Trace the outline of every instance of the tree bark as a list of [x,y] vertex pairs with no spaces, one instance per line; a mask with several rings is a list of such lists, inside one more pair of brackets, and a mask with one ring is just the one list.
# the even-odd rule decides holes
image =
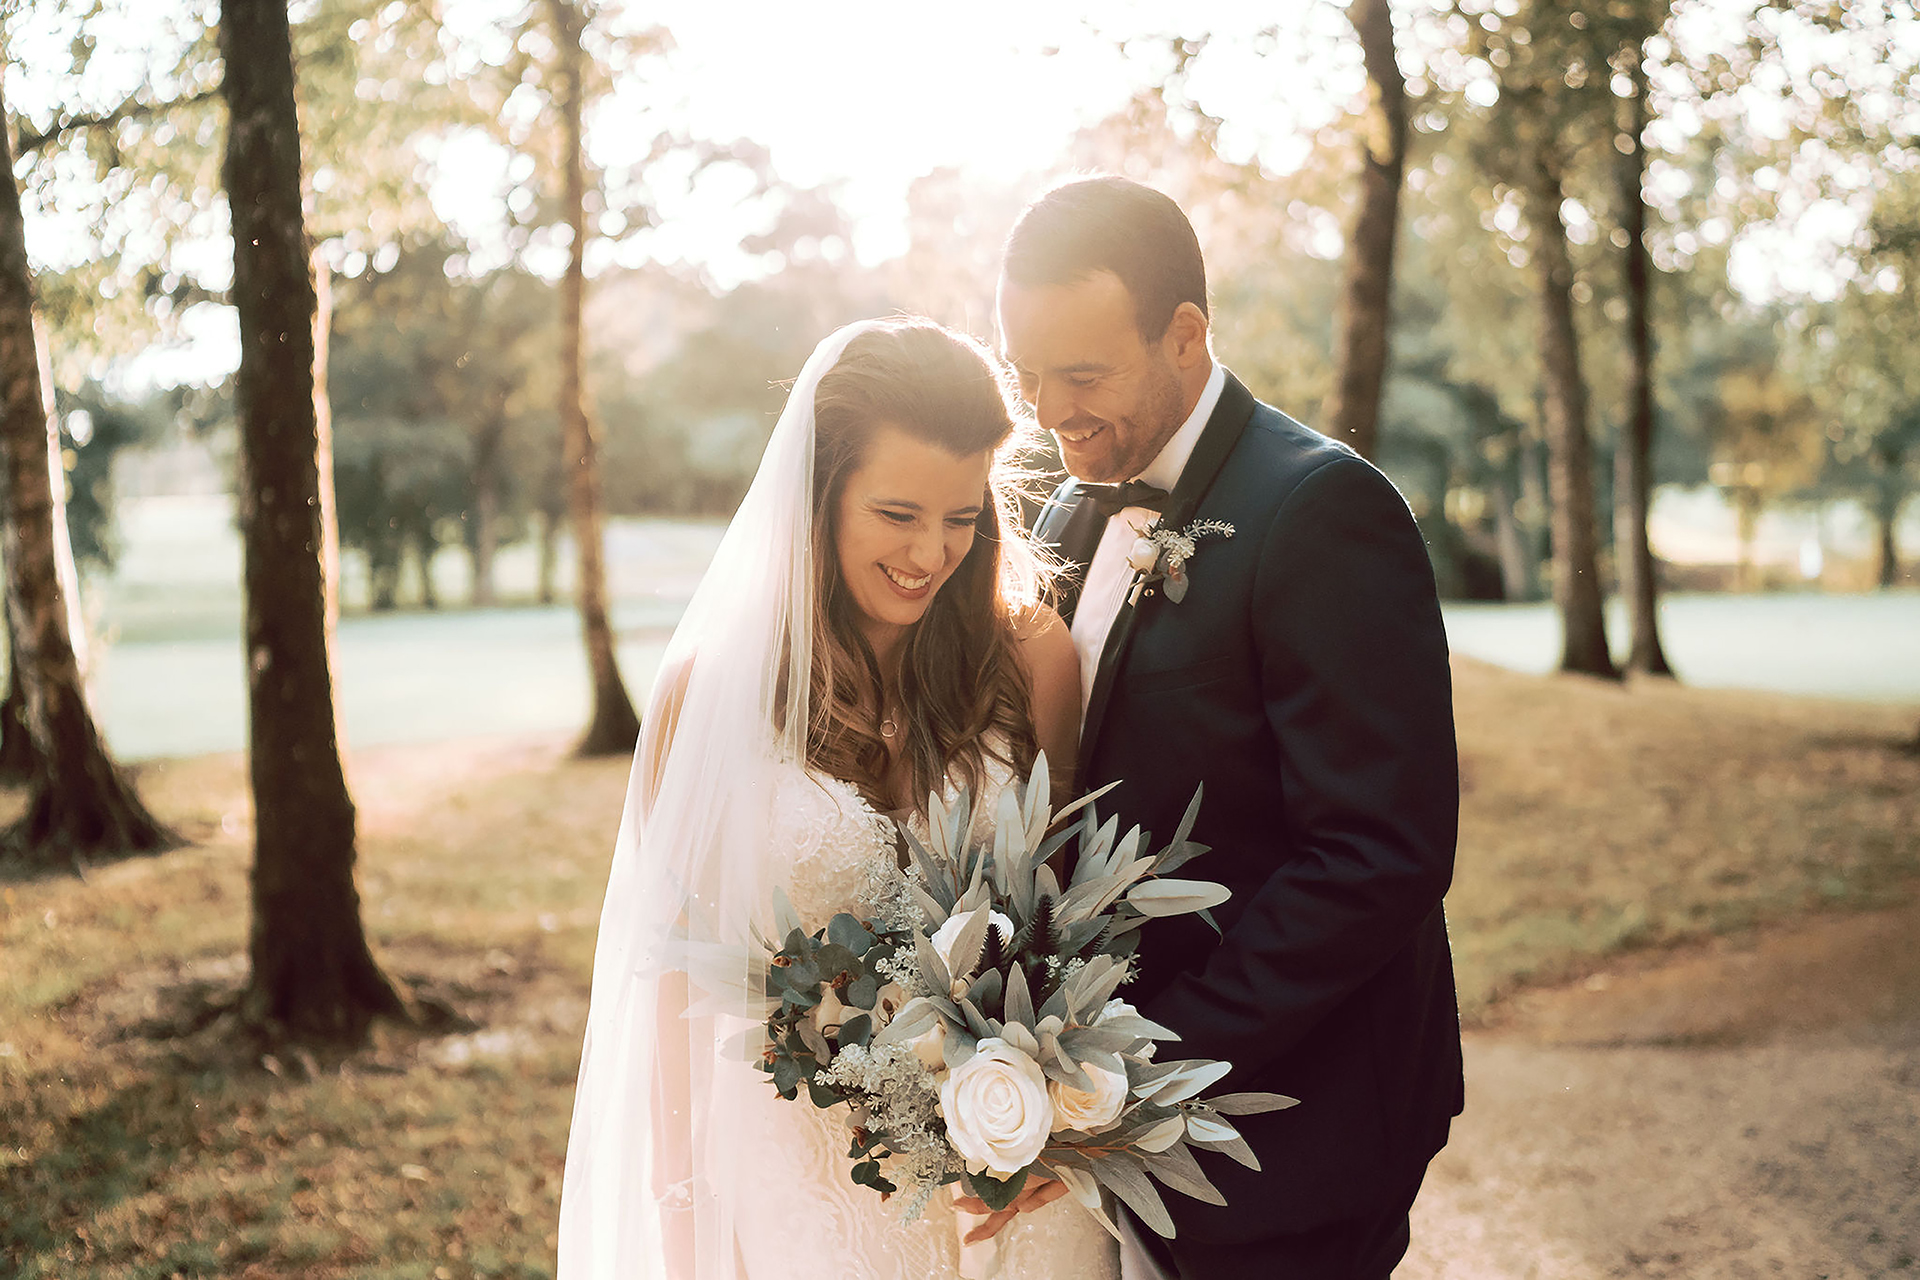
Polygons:
[[1906,453],[1898,444],[1883,441],[1875,452],[1880,475],[1874,504],[1878,535],[1877,585],[1883,589],[1895,587],[1901,575],[1898,536],[1899,516],[1908,494],[1902,480]]
[[607,600],[596,432],[585,405],[583,331],[585,228],[585,170],[583,136],[583,18],[574,0],[551,0],[559,60],[561,109],[564,128],[565,206],[571,237],[569,265],[562,282],[561,384],[559,409],[566,493],[576,546],[577,578],[575,592],[588,656],[593,692],[592,718],[576,750],[583,756],[630,753],[638,737],[639,721],[618,670]]
[[1620,590],[1628,610],[1631,640],[1626,665],[1628,670],[1655,676],[1673,676],[1659,636],[1657,568],[1651,548],[1648,525],[1652,483],[1652,450],[1654,427],[1650,301],[1651,266],[1645,240],[1646,208],[1644,193],[1646,102],[1647,85],[1638,42],[1625,50],[1633,91],[1625,103],[1618,168],[1618,199],[1627,243],[1624,254],[1624,279],[1627,308],[1627,343],[1630,361],[1627,422],[1616,456],[1615,515],[1615,553]]
[[499,542],[499,517],[500,453],[505,434],[505,418],[503,412],[487,422],[476,440],[472,474],[474,497],[469,534],[472,568],[470,602],[473,607],[490,607],[496,603],[494,568]]
[[1504,472],[1496,474],[1490,484],[1490,501],[1493,507],[1496,545],[1502,580],[1502,595],[1510,603],[1532,601],[1535,592],[1534,563],[1527,545],[1527,540],[1516,514],[1513,486]]
[[1361,43],[1368,76],[1368,100],[1361,131],[1364,153],[1359,206],[1349,243],[1346,262],[1344,318],[1336,356],[1337,375],[1324,412],[1327,433],[1370,459],[1376,452],[1379,413],[1388,364],[1394,254],[1408,131],[1405,83],[1395,60],[1393,24],[1388,0],[1355,0],[1347,12]]
[[1618,678],[1608,648],[1597,560],[1597,533],[1591,443],[1588,432],[1588,395],[1580,365],[1572,298],[1573,270],[1560,210],[1564,195],[1558,171],[1546,148],[1536,145],[1528,159],[1531,247],[1538,270],[1542,304],[1541,362],[1544,382],[1553,540],[1553,592],[1563,623],[1562,671]]
[[0,784],[23,784],[30,781],[34,757],[30,733],[26,721],[26,706],[24,685],[15,665],[18,649],[15,637],[17,633],[10,609],[0,609],[4,613],[8,646],[8,683],[4,700],[0,700]]
[[551,505],[543,505],[540,509],[540,528],[538,544],[537,599],[541,605],[552,605],[557,597],[558,545],[563,515]]
[[219,32],[230,118],[223,174],[232,213],[235,266],[232,296],[240,318],[241,357],[234,390],[242,463],[241,501],[250,705],[250,763],[256,822],[247,1014],[302,1039],[358,1044],[374,1015],[407,1016],[404,1004],[371,955],[361,923],[355,880],[355,816],[340,755],[331,635],[338,599],[328,553],[335,544],[329,429],[323,383],[316,382],[317,302],[301,209],[300,150],[286,0],[222,0]]
[[[112,761],[89,710],[69,616],[73,586],[60,574],[58,546],[64,527],[64,473],[59,489],[52,483],[60,446],[35,334],[32,286],[10,141],[0,127],[0,304],[0,481],[5,493],[4,555],[14,677],[20,688],[32,754],[27,812],[6,832],[5,841],[30,862],[49,864],[100,855],[159,851],[179,840],[148,812],[131,784]],[[0,96],[0,120],[6,119],[4,99]]]

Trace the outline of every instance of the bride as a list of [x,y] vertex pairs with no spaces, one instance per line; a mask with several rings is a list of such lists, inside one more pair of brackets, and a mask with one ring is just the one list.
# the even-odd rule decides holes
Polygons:
[[1008,474],[996,457],[1014,433],[1004,386],[981,347],[926,320],[888,320],[848,325],[820,343],[795,384],[752,484],[668,649],[650,699],[603,910],[560,1215],[559,1280],[935,1280],[996,1274],[1006,1280],[1103,1280],[1119,1270],[1111,1238],[1075,1201],[1040,1195],[995,1238],[970,1243],[1009,1216],[982,1223],[942,1190],[912,1223],[899,1203],[850,1182],[846,1110],[782,1101],[746,1049],[753,1030],[688,958],[727,954],[768,929],[773,888],[784,888],[809,929],[860,905],[878,861],[894,857],[893,816],[916,822],[932,792],[997,791],[1044,749],[1051,763],[1074,760],[1080,708],[1077,658],[1065,627],[1041,599],[1043,572],[1014,515]]

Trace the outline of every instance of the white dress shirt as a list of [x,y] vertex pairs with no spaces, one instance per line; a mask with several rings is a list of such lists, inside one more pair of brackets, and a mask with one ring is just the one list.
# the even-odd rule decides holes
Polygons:
[[[1135,573],[1126,560],[1136,539],[1157,516],[1151,509],[1130,506],[1117,512],[1108,522],[1088,569],[1070,630],[1080,660],[1083,716],[1087,708],[1100,659],[1110,630],[1133,583]],[[1226,370],[1216,360],[1192,413],[1154,459],[1135,479],[1170,491],[1174,489],[1224,389]]]

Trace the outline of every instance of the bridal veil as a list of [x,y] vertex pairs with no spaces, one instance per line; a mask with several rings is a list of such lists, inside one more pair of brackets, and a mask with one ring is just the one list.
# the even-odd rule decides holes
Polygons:
[[[743,956],[770,913],[769,841],[775,838],[774,785],[782,772],[805,765],[814,586],[811,541],[815,388],[854,337],[885,322],[868,321],[838,329],[817,346],[793,387],[753,481],[669,645],[648,700],[600,922],[586,1031],[566,1162],[559,1232],[559,1280],[719,1280],[735,1276],[733,1215],[751,1202],[752,1152],[736,1139],[713,1083],[726,1044],[752,1025],[721,992],[747,985],[746,972],[712,973],[712,958]],[[701,975],[689,992],[687,971]]]

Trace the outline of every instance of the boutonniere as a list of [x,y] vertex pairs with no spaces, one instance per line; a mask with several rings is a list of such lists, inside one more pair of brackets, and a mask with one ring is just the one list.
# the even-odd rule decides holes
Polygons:
[[1188,588],[1187,564],[1194,558],[1199,542],[1211,537],[1230,538],[1236,533],[1233,525],[1217,520],[1196,521],[1179,530],[1164,527],[1158,519],[1141,530],[1128,556],[1128,563],[1137,573],[1129,598],[1129,604],[1137,606],[1144,589],[1157,582],[1170,602],[1177,603],[1184,599]]

